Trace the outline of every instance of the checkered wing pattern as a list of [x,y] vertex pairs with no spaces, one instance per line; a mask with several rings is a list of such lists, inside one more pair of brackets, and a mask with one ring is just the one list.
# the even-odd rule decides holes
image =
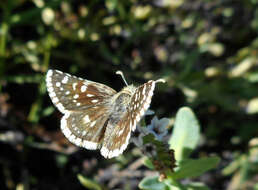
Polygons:
[[131,131],[134,131],[136,129],[136,125],[149,107],[151,102],[151,100],[155,86],[155,81],[150,81],[139,87],[135,91],[132,97],[128,109],[129,111],[127,112],[118,119],[118,122],[108,122],[101,151],[101,153],[104,157],[111,158],[117,156],[123,152],[126,148],[129,142]]
[[46,81],[47,88],[50,97],[54,105],[64,114],[68,111],[81,111],[87,109],[96,105],[102,105],[107,103],[107,100],[115,94],[116,94],[116,91],[109,87],[105,85],[87,80],[73,76],[69,74],[56,70],[50,70],[47,72]]
[[109,158],[115,157],[122,153],[126,148],[129,142],[129,140],[131,133],[131,128],[130,124],[131,120],[130,113],[127,113],[126,115],[117,122],[108,122],[104,138],[103,144],[101,149],[101,153],[104,157]]
[[89,149],[96,149],[100,147],[102,142],[105,130],[105,123],[109,115],[109,108],[108,104],[109,100],[116,92],[116,91],[109,87],[99,83],[94,82],[73,76],[69,74],[56,70],[49,70],[47,74],[46,79],[47,88],[50,97],[53,103],[64,115],[61,120],[61,129],[64,134],[68,139],[68,140],[76,145]]
[[151,102],[151,98],[152,98],[155,87],[156,81],[151,80],[137,88],[132,98],[132,100],[130,106],[131,117],[132,125],[132,130],[133,132],[136,128],[136,124],[140,121],[141,118],[145,113],[149,107]]
[[98,149],[101,147],[106,127],[106,122],[108,118],[108,109],[107,111],[104,107],[101,107],[97,108],[91,108],[82,112],[78,112],[66,113],[61,120],[61,129],[63,133],[69,141],[78,146],[86,148],[91,150]]
[[71,142],[78,146],[88,149],[101,149],[101,154],[108,159],[119,155],[125,150],[128,144],[131,132],[135,130],[137,122],[139,122],[141,118],[150,105],[156,82],[162,82],[161,80],[155,81],[150,80],[150,81],[136,88],[132,84],[126,87],[118,93],[111,88],[105,85],[73,76],[56,70],[50,70],[47,72],[46,81],[47,88],[50,97],[53,103],[64,115],[61,120],[61,130],[68,139]]

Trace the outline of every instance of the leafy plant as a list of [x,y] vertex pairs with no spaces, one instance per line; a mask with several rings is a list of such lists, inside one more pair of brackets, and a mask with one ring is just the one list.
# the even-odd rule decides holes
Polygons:
[[[191,178],[200,176],[205,172],[211,169],[216,167],[220,159],[216,156],[193,159],[189,158],[192,151],[197,147],[200,137],[200,127],[198,121],[194,115],[190,108],[184,107],[178,111],[176,115],[175,122],[171,138],[168,142],[171,149],[175,151],[176,167],[171,169],[172,168],[166,168],[161,172],[165,172],[165,177],[160,178],[159,176],[151,177],[145,177],[138,186],[144,190],[161,190],[184,189],[209,189],[204,184],[193,182],[186,184],[182,184],[179,180],[187,178]],[[146,166],[151,169],[155,169],[155,162],[146,161]],[[160,162],[164,162],[167,160],[160,160]],[[156,156],[160,157],[159,152]]]

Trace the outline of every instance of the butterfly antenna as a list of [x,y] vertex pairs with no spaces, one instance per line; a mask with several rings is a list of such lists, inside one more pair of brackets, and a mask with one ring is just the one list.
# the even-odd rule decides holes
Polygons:
[[160,82],[165,83],[166,82],[165,79],[159,79],[155,81],[156,83]]
[[117,74],[121,76],[123,80],[127,87],[128,85],[127,81],[126,81],[122,71],[118,70],[120,71],[116,71],[116,75]]

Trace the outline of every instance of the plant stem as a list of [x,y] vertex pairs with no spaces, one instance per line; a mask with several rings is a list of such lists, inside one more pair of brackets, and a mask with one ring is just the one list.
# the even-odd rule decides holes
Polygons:
[[[3,78],[4,78],[5,69],[5,65],[6,51],[6,40],[9,28],[8,21],[7,23],[9,16],[9,11],[8,7],[5,7],[3,8],[4,14],[2,23],[0,27],[0,79]],[[0,92],[2,88],[1,82],[0,83]]]
[[[28,120],[31,122],[36,123],[39,121],[40,117],[40,110],[42,106],[42,101],[43,95],[44,95],[46,90],[45,89],[45,85],[44,76],[43,78],[39,84],[38,87],[38,93],[36,101],[32,104],[28,117]],[[45,72],[48,68],[50,60],[51,51],[52,43],[53,43],[52,41],[53,39],[52,34],[49,34],[46,39],[44,54],[43,63],[43,67],[42,71],[44,71]]]
[[0,57],[4,57],[5,56],[6,42],[6,37],[8,29],[8,24],[5,22],[3,22],[1,26],[0,33]]

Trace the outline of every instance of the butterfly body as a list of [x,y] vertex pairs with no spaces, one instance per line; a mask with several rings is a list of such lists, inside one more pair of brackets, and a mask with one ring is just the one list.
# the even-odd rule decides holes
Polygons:
[[150,105],[151,99],[156,82],[161,82],[159,81],[150,81],[138,87],[131,85],[125,87],[119,92],[117,92],[111,88],[105,85],[73,76],[70,75],[57,70],[49,70],[47,73],[46,80],[47,88],[51,99],[54,104],[64,115],[61,120],[61,130],[70,142],[87,149],[101,149],[101,154],[108,159],[119,155],[124,151],[128,144],[131,132],[135,130],[137,122],[138,122]]
[[129,108],[132,97],[136,88],[132,85],[131,85],[124,88],[119,92],[113,96],[111,102],[111,116],[116,115],[122,115],[126,112],[129,111]]

